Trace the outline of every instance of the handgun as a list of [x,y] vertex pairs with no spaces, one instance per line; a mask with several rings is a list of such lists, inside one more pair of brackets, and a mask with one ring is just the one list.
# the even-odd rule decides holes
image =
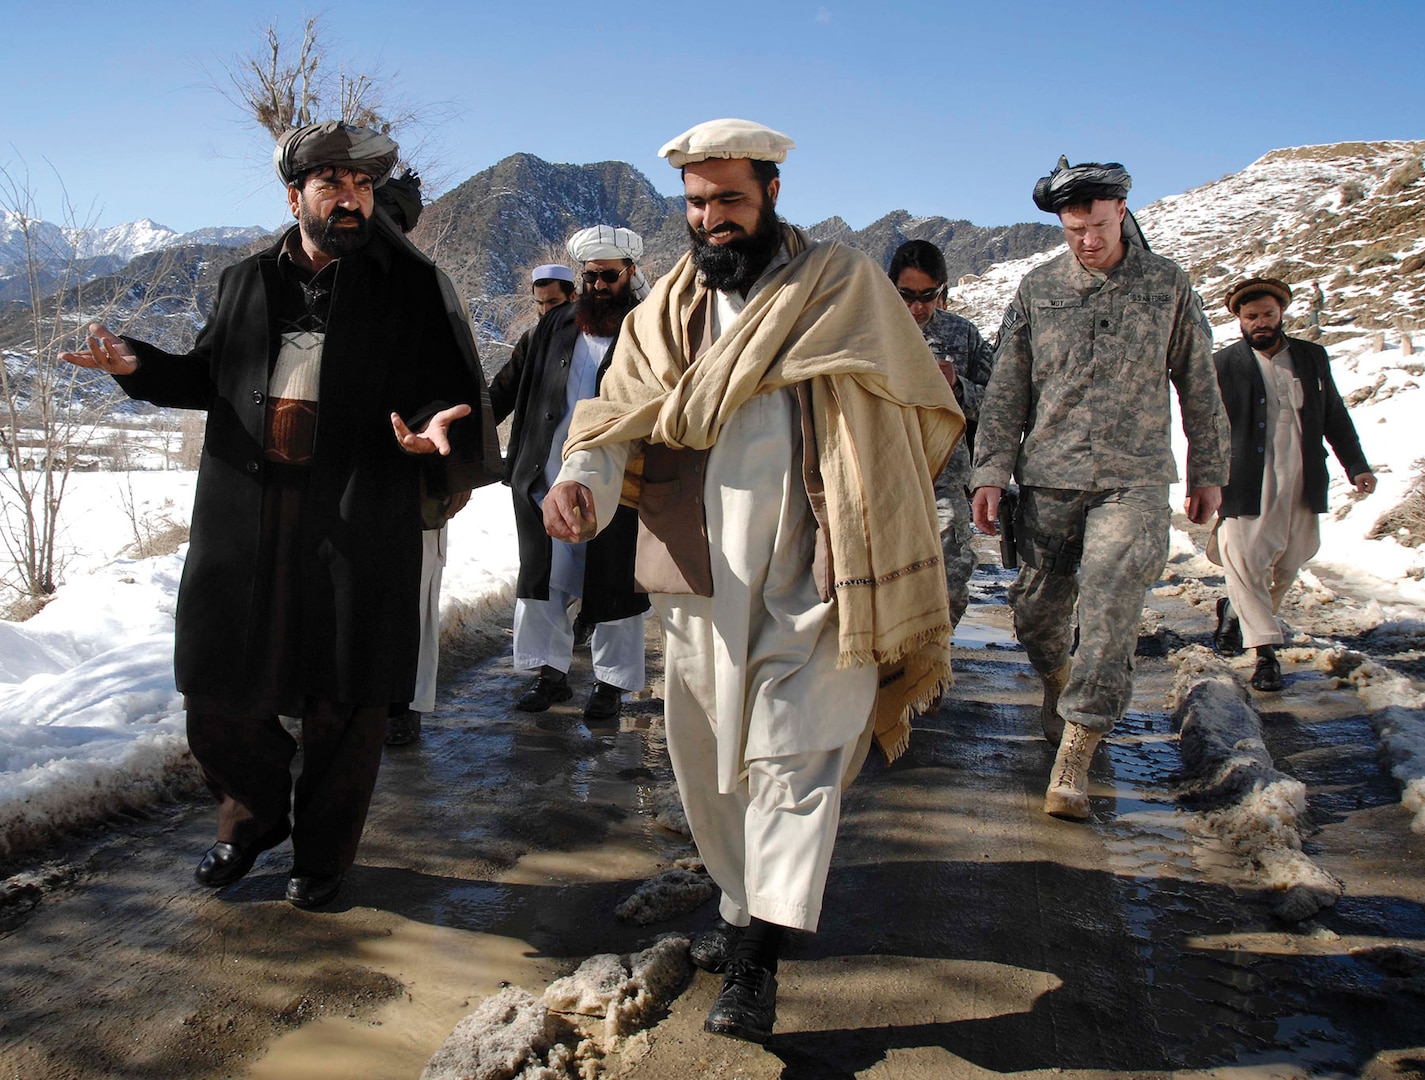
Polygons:
[[1018,496],[1017,491],[1007,488],[1002,491],[999,502],[997,523],[999,536],[1001,563],[1006,570],[1019,569],[1019,559],[1016,536],[1016,521]]

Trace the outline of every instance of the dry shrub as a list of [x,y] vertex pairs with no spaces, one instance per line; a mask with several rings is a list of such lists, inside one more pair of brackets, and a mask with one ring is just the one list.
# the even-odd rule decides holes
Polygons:
[[1341,185],[1341,206],[1348,206],[1363,199],[1366,194],[1365,188],[1359,181],[1351,180]]
[[1425,173],[1425,169],[1420,158],[1414,157],[1405,162],[1390,173],[1380,190],[1383,196],[1393,196],[1420,179]]
[[1376,244],[1362,249],[1353,263],[1354,268],[1358,272],[1375,267],[1387,265],[1397,262],[1397,255],[1382,244]]
[[1418,253],[1407,258],[1401,263],[1400,272],[1404,275],[1414,274],[1421,270],[1425,265],[1425,253]]
[[1388,536],[1394,538],[1403,546],[1415,548],[1425,544],[1425,459],[1417,459],[1413,464],[1412,483],[1401,502],[1380,517],[1367,535],[1367,539],[1381,539]]

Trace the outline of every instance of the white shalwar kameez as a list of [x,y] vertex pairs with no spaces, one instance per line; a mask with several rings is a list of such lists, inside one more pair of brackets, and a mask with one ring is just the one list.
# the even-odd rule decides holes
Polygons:
[[1265,385],[1267,432],[1259,515],[1225,518],[1217,533],[1232,608],[1240,619],[1244,647],[1282,644],[1283,635],[1275,614],[1301,566],[1317,552],[1320,543],[1319,520],[1304,496],[1300,415],[1304,394],[1290,361],[1289,349],[1285,348],[1270,356],[1254,351]]
[[[575,642],[570,609],[582,595],[587,545],[552,541],[548,600],[517,598],[513,626],[513,666],[517,669],[532,669],[544,666],[568,672]],[[643,613],[618,620],[596,623],[590,641],[591,663],[596,679],[625,691],[640,691],[646,684]],[[565,415],[554,433],[544,472],[544,490],[534,494],[539,505],[560,471],[562,449],[577,401],[595,396],[598,369],[613,339],[582,333],[577,336],[566,383]]]
[[[811,572],[816,526],[803,483],[801,431],[795,390],[783,389],[753,397],[726,422],[708,456],[704,504],[712,559],[713,596],[652,594],[665,631],[665,719],[670,756],[692,833],[707,870],[722,890],[721,916],[734,925],[747,925],[751,916],[796,929],[816,930],[839,819],[842,780],[866,750],[879,673],[874,665],[839,670],[837,606],[820,599]],[[583,483],[593,494],[598,522],[607,522],[616,508],[629,447],[624,444],[573,453],[558,478]],[[741,295],[717,293],[713,334],[727,328],[745,304]],[[787,261],[784,251],[762,279]]]

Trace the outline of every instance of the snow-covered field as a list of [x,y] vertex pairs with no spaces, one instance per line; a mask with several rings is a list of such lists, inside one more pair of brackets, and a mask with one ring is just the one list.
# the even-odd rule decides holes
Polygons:
[[[64,581],[52,603],[24,623],[0,621],[0,856],[74,824],[154,801],[181,773],[187,773],[182,704],[172,675],[173,613],[184,552],[145,559],[125,558],[122,553],[136,542],[133,521],[169,518],[185,523],[191,510],[193,472],[75,473],[63,507]],[[471,504],[452,521],[441,608],[443,633],[455,632],[471,622],[485,621],[511,603],[518,560],[509,492],[502,484],[476,492]]]

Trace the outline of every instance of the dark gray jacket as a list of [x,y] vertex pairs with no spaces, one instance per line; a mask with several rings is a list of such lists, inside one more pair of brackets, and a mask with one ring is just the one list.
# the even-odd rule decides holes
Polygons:
[[[1349,414],[1333,380],[1326,351],[1315,343],[1289,337],[1290,359],[1305,396],[1300,412],[1304,495],[1313,513],[1326,512],[1328,483],[1324,442],[1329,442],[1350,480],[1370,470]],[[1267,432],[1265,384],[1251,345],[1245,339],[1213,354],[1222,398],[1231,424],[1231,456],[1230,479],[1223,491],[1220,517],[1255,516],[1260,514]]]

